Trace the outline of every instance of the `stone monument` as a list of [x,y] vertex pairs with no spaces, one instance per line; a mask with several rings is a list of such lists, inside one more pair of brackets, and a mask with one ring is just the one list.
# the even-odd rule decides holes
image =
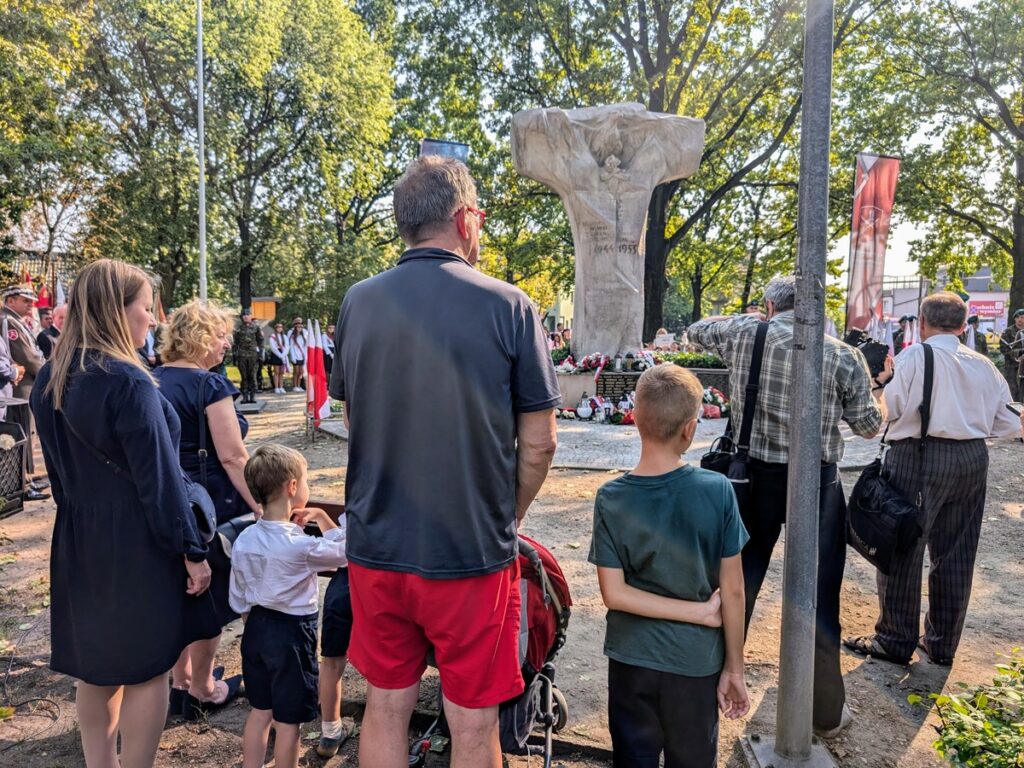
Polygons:
[[512,159],[518,173],[543,183],[558,193],[567,211],[573,235],[575,255],[575,306],[572,348],[577,356],[599,353],[613,355],[637,350],[642,346],[644,266],[644,239],[648,206],[654,188],[662,183],[690,176],[697,171],[703,151],[705,127],[701,120],[647,111],[641,104],[625,103],[600,107],[565,110],[554,108],[523,110],[512,117]]

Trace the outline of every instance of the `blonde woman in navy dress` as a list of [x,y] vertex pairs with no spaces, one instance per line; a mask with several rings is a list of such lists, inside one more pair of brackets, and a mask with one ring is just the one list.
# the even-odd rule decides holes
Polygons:
[[76,708],[87,768],[148,768],[154,761],[167,712],[167,674],[184,647],[193,639],[186,616],[196,604],[209,599],[210,569],[206,561],[206,548],[199,538],[178,462],[178,419],[135,352],[155,324],[151,311],[154,291],[144,271],[121,262],[102,260],[86,265],[73,284],[62,341],[40,373],[30,399],[57,508],[51,551],[51,669],[77,678]]
[[[214,503],[218,525],[259,509],[245,481],[244,469],[249,457],[244,441],[249,425],[233,403],[241,393],[226,377],[214,371],[231,345],[233,315],[221,309],[194,300],[177,309],[165,330],[161,352],[165,364],[154,371],[162,392],[181,420],[179,462],[192,481],[205,487]],[[230,562],[218,537],[210,543],[212,609],[204,615],[194,613],[199,639],[186,648],[172,672],[171,704],[188,720],[227,705],[240,691],[241,675],[222,680],[214,671],[214,660],[223,627],[239,617],[228,605]],[[200,456],[201,433],[205,433],[206,459]]]

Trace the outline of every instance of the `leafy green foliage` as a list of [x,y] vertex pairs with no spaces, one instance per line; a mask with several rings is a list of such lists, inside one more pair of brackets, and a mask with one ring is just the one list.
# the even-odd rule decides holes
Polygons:
[[1010,309],[1024,304],[1024,63],[1024,0],[979,0],[970,4],[941,0],[923,2],[900,4],[899,22],[886,31],[892,47],[900,53],[896,60],[897,87],[907,95],[910,116],[919,123],[926,138],[906,157],[906,170],[911,175],[910,216],[924,224],[924,234],[913,244],[912,253],[925,275],[933,277],[945,266],[954,289],[962,288],[961,280],[982,265],[991,266],[997,281],[1010,286]]
[[570,354],[570,350],[568,346],[564,346],[562,347],[551,350],[551,356],[553,361],[556,366],[561,364]]
[[[1010,768],[1024,766],[1024,655],[1019,648],[1014,648],[1004,662],[996,665],[997,675],[991,684],[972,687],[960,684],[961,693],[952,694],[930,694],[929,698],[934,701],[943,724],[933,745],[940,755],[953,765],[975,768]],[[922,697],[915,694],[908,697],[908,702],[917,705],[922,703]]]
[[670,362],[683,367],[705,369],[722,369],[726,368],[725,362],[715,355],[707,353],[667,353],[657,352],[656,356],[666,362]]

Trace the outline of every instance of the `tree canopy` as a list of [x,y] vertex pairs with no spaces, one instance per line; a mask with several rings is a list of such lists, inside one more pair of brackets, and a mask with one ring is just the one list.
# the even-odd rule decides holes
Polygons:
[[[389,192],[425,136],[466,142],[487,220],[481,269],[523,288],[542,308],[573,285],[572,237],[561,203],[550,189],[514,173],[508,143],[511,114],[537,106],[578,107],[626,101],[705,120],[708,133],[700,170],[691,178],[657,187],[649,207],[645,247],[645,338],[670,318],[681,325],[712,309],[734,308],[756,297],[771,276],[791,270],[795,261],[803,4],[800,0],[531,0],[520,3],[478,3],[471,0],[219,0],[205,9],[209,247],[213,296],[247,305],[253,295],[280,294],[289,313],[332,314],[347,286],[392,264],[400,249],[390,218]],[[38,250],[118,257],[145,265],[160,275],[165,306],[190,298],[197,282],[195,7],[189,0],[8,0],[0,5],[0,226],[9,256],[16,224],[35,231]],[[894,215],[920,232],[912,250],[926,275],[945,267],[955,281],[984,263],[1011,286],[1011,305],[1024,305],[1024,1],[839,0],[836,13],[830,240],[838,243],[849,231],[855,153],[866,149],[904,157]],[[830,307],[839,309],[842,291],[832,291]]]

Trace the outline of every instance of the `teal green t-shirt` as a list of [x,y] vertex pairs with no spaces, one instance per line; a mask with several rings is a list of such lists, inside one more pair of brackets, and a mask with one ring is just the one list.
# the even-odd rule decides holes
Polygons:
[[[623,569],[625,582],[635,588],[666,597],[705,602],[719,586],[721,560],[739,554],[749,537],[739,515],[736,499],[728,480],[721,474],[685,465],[661,476],[625,475],[602,486],[595,500],[593,535],[588,561],[600,567]],[[691,677],[703,677],[720,672],[724,662],[724,637],[722,629],[644,617],[616,610],[608,610],[604,655],[623,663]]]

